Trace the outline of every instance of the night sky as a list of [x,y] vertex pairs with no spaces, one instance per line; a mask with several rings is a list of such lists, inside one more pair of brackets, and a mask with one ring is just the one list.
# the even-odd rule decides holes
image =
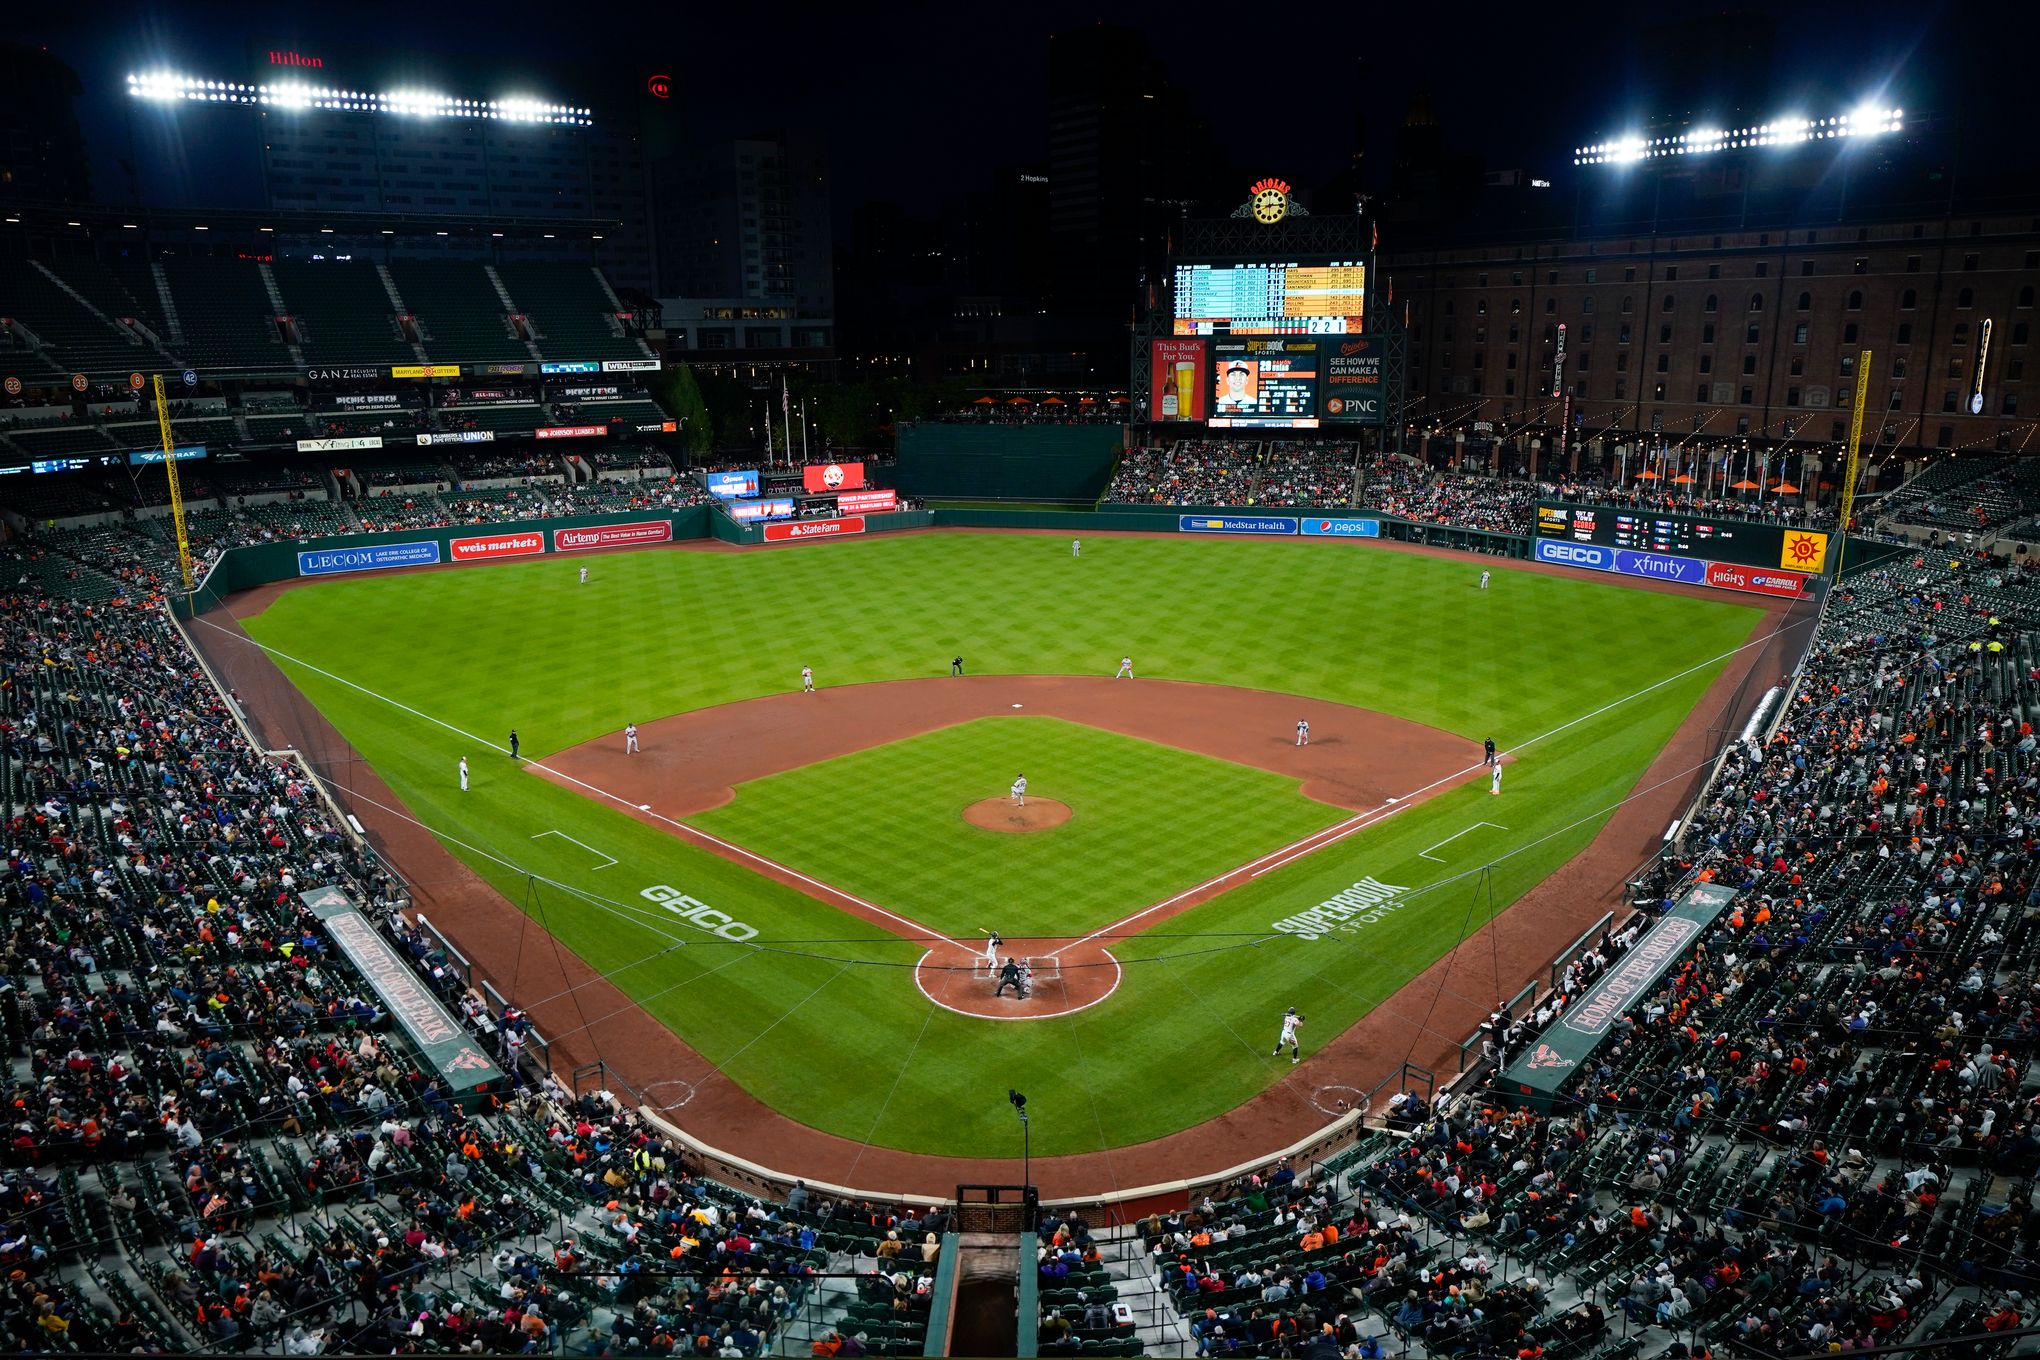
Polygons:
[[[252,44],[318,51],[348,47],[459,53],[533,71],[556,59],[589,64],[634,87],[648,62],[681,79],[680,105],[689,127],[717,136],[792,123],[826,129],[839,216],[870,200],[918,204],[976,187],[1000,167],[1046,158],[1047,35],[1103,20],[1141,29],[1178,87],[1209,92],[1204,108],[1225,150],[1238,164],[1308,185],[1337,171],[1348,153],[1355,106],[1367,113],[1370,164],[1385,169],[1395,131],[1414,98],[1428,95],[1449,145],[1487,164],[1563,180],[1573,146],[1623,131],[1664,101],[1667,85],[1692,75],[1679,50],[1639,42],[1635,4],[1519,5],[1480,20],[1477,7],[1173,3],[1109,9],[1068,4],[813,7],[750,3],[612,7],[512,2],[484,5],[97,4],[10,7],[0,32],[47,46],[75,67],[87,86],[79,114],[95,147],[95,184],[107,194],[129,53],[151,45],[234,75]],[[1746,5],[1777,25],[1757,87],[1775,92],[1762,114],[1839,112],[1882,91],[1910,113],[1959,113],[1992,152],[1992,128],[2023,129],[2002,139],[2010,163],[2031,163],[2035,149],[2010,29],[2021,6],[1977,3],[1900,5],[1873,0],[1860,6]]]

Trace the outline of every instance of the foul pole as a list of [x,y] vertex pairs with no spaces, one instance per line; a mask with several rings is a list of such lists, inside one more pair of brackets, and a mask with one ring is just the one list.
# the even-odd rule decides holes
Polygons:
[[1872,350],[1862,350],[1856,368],[1857,382],[1853,411],[1847,447],[1844,476],[1839,509],[1838,539],[1834,576],[1836,583],[1840,581],[1844,565],[1859,463],[1860,444],[1872,356]]
[[190,594],[194,585],[194,574],[170,420],[168,415],[163,376],[159,373],[153,377],[153,389],[175,533],[179,571],[184,591]]

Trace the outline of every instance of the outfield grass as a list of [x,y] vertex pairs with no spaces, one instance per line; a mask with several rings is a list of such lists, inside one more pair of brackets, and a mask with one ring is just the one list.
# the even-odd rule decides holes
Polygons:
[[[1491,591],[1473,589],[1485,559],[1447,559],[1340,541],[1247,541],[1090,536],[1077,562],[1060,534],[904,534],[762,552],[650,551],[590,558],[594,580],[575,584],[576,559],[323,582],[286,593],[247,627],[258,640],[309,665],[283,665],[425,822],[512,901],[531,908],[528,872],[591,894],[593,903],[542,887],[549,927],[761,1099],[816,1127],[897,1147],[954,1154],[1006,1150],[1009,1084],[1030,1092],[1038,1154],[1086,1150],[1154,1137],[1222,1113],[1289,1069],[1267,1061],[1271,1019],[1292,1002],[1310,1012],[1307,1052],[1381,1002],[1462,935],[1583,847],[1756,622],[1749,606],[1627,589],[1581,576],[1498,570]],[[1480,787],[1452,790],[1114,947],[1129,966],[1119,992],[1095,1008],[1055,1021],[995,1025],[932,1008],[911,986],[913,946],[519,768],[489,748],[514,724],[535,756],[665,714],[794,688],[806,663],[825,685],[944,674],[959,651],[975,673],[1107,673],[1130,651],[1143,675],[1265,688],[1354,704],[1521,749],[1499,800]],[[1270,936],[1269,926],[1369,875],[1416,890],[1387,921],[1317,942]],[[770,953],[689,937],[638,896],[652,884],[670,884],[758,927]],[[1020,838],[954,877],[958,898],[998,891],[999,875],[1060,833]],[[1057,885],[1084,892],[1121,870],[1112,852],[1059,865]],[[622,863],[597,872],[587,851],[545,831],[559,831]],[[454,767],[462,753],[474,764],[474,789],[460,793]],[[873,840],[888,845],[890,809],[874,808]]]
[[[698,827],[960,939],[994,928],[1009,936],[1079,936],[1351,815],[1302,796],[1292,778],[1051,718],[1013,715],[978,720],[743,784],[730,804],[686,819]],[[966,805],[1004,792],[1016,772],[1027,774],[1031,798],[1051,798],[1071,806],[1072,819],[1057,828],[1023,835],[982,829],[963,821]]]

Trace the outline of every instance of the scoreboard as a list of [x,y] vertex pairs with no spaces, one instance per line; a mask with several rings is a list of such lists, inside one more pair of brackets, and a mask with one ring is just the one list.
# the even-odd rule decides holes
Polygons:
[[1296,263],[1177,264],[1174,269],[1173,333],[1180,336],[1206,335],[1310,336],[1352,334],[1363,330],[1366,266],[1357,260],[1308,265]]
[[[1542,502],[1537,506],[1535,532],[1538,540],[1559,540],[1596,547],[1631,556],[1675,558],[1812,574],[1823,570],[1829,545],[1829,534],[1776,524],[1593,505]],[[1561,560],[1558,556],[1540,551],[1540,560]]]

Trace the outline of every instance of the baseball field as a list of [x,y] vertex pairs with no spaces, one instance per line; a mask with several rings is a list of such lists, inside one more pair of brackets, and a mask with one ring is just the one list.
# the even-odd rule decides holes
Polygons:
[[[331,580],[286,589],[243,625],[446,847],[715,1067],[771,1108],[818,1130],[877,1147],[963,1156],[1012,1150],[1008,1087],[1029,1092],[1037,1156],[1121,1147],[1210,1121],[1282,1081],[1338,1090],[1361,1080],[1310,1057],[1587,845],[1763,617],[1743,604],[1531,570],[1496,569],[1491,590],[1476,588],[1484,561],[1333,541],[1087,535],[1081,560],[1053,534],[935,531],[762,550],[668,549]],[[1035,964],[1035,995],[1017,1002],[971,967],[990,930]],[[1452,987],[1489,1005],[1543,959],[1495,959],[1493,983],[1455,972]],[[1031,801],[1062,804],[1068,819],[1032,828],[999,811],[1023,772]],[[1287,1006],[1307,1013],[1301,1069],[1269,1052]],[[1426,1032],[1426,998],[1402,999],[1412,1051],[1462,1037]],[[1484,737],[1505,755],[1499,796],[1481,759]],[[635,722],[644,748],[627,756],[621,729]],[[799,694],[802,666],[813,667],[819,692]],[[1124,656],[1139,678],[1110,679]]]

